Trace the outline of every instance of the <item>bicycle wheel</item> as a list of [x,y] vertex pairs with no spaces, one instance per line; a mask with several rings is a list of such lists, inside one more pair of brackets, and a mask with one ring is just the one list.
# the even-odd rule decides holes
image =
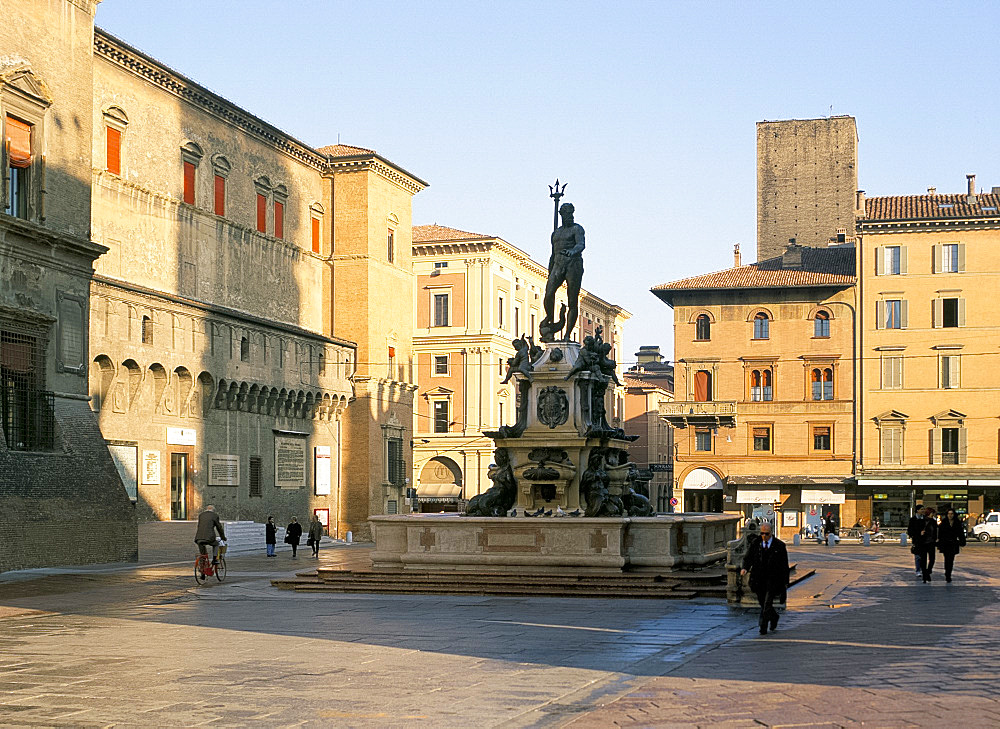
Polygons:
[[215,575],[220,583],[225,579],[226,575],[227,566],[224,557],[220,556],[218,559],[218,563],[215,567]]
[[205,573],[205,562],[207,562],[207,557],[199,555],[194,564],[194,573],[196,584],[203,585],[207,580],[207,576]]

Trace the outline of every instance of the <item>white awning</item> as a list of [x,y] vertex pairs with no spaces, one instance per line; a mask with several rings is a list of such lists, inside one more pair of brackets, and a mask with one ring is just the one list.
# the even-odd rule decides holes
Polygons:
[[910,486],[912,482],[908,479],[890,479],[858,478],[856,483],[860,486]]
[[719,476],[712,470],[705,468],[696,468],[685,476],[682,486],[683,489],[696,490],[723,490],[723,483]]
[[844,504],[846,499],[846,491],[844,487],[835,487],[828,489],[802,489],[801,494],[801,502],[803,505],[810,504]]
[[748,487],[737,488],[736,497],[736,503],[745,504],[774,504],[781,502],[780,489],[763,487],[758,488]]
[[421,499],[434,498],[441,499],[446,498],[451,500],[458,499],[461,493],[461,485],[450,483],[430,483],[428,484],[419,484],[417,491],[417,496]]

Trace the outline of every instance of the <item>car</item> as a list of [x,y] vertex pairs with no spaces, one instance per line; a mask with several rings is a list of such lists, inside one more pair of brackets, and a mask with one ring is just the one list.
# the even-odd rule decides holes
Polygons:
[[973,527],[973,533],[981,542],[989,542],[992,538],[1000,539],[1000,512],[990,512],[986,517],[984,523],[978,524]]

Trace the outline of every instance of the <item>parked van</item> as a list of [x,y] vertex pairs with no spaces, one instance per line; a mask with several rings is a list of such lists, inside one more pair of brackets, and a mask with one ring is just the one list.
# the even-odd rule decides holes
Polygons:
[[1000,512],[990,512],[986,517],[984,523],[973,526],[973,533],[981,542],[988,542],[992,539],[1000,539]]

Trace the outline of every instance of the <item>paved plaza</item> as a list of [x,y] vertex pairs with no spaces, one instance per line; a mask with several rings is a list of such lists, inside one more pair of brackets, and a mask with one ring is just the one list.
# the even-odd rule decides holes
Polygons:
[[[777,633],[758,637],[755,614],[706,600],[686,601],[306,594],[275,590],[269,581],[316,564],[310,556],[233,554],[227,582],[194,586],[190,534],[161,528],[143,531],[143,564],[0,574],[0,726],[425,726],[442,727],[523,726],[818,727],[995,726],[1000,724],[1000,694],[994,678],[1000,639],[999,579],[995,577],[1000,547],[973,544],[959,556],[956,582],[924,585],[913,575],[911,554],[903,547],[807,546],[791,550],[792,559],[818,573],[794,588]],[[370,547],[357,545],[326,549],[321,564],[367,565]]]

